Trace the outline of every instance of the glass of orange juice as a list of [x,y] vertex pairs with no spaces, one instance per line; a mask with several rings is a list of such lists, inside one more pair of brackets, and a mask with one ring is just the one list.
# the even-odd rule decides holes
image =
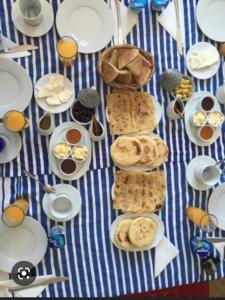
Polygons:
[[213,215],[208,213],[205,211],[195,207],[190,207],[186,209],[186,214],[188,218],[205,232],[214,232],[218,225],[218,221],[216,217],[216,216]]
[[23,113],[15,110],[11,110],[11,111],[6,112],[3,117],[3,124],[6,129],[13,132],[18,132],[23,130],[29,127],[29,120],[25,117]]
[[28,210],[29,204],[27,200],[22,198],[18,199],[14,202],[14,203],[10,205],[3,211],[2,216],[2,220],[4,224],[8,227],[16,227],[20,225],[24,220],[27,212]]
[[71,37],[67,36],[63,36],[57,43],[57,50],[59,58],[62,63],[65,67],[71,67],[73,64],[78,54],[78,45],[75,39]]

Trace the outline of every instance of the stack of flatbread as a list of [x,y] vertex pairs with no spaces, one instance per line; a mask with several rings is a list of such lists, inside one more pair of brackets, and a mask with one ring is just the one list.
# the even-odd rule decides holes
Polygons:
[[136,172],[118,171],[116,177],[115,185],[114,190],[114,195],[113,208],[122,210],[124,212],[154,212],[160,210],[164,205],[166,185],[165,179],[164,172],[160,171],[148,172]]
[[116,92],[107,95],[107,105],[109,122],[111,134],[118,135],[122,134],[126,134],[144,131],[153,131],[157,126],[156,122],[155,109],[154,104],[150,95],[146,92]]
[[128,167],[143,167],[156,168],[163,164],[166,160],[168,155],[168,150],[167,146],[164,142],[159,136],[153,135],[152,136],[148,135],[142,135],[140,136],[121,136],[116,139],[111,146],[110,153],[111,151],[111,156],[114,162],[118,165],[125,168]]

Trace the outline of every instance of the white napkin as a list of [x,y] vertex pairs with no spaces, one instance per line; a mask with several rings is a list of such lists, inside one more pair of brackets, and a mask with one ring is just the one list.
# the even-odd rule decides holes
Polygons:
[[156,246],[155,251],[155,268],[154,266],[155,274],[154,272],[155,278],[166,268],[166,267],[179,253],[179,251],[165,236],[160,243]]
[[[0,58],[6,58],[10,59],[17,58],[26,57],[31,55],[31,53],[27,51],[22,51],[24,52],[10,53],[4,54],[0,54]],[[9,48],[15,46],[16,44],[9,39],[3,36],[2,35],[2,40],[0,42],[0,49]]]
[[224,259],[224,252],[225,242],[220,242],[222,243],[213,243],[213,245],[217,250],[220,254],[222,259]]
[[[8,290],[7,288],[0,288],[0,298],[5,298],[12,297],[12,295]],[[9,276],[8,273],[1,271],[0,272],[0,282],[3,281],[9,280]]]
[[[130,9],[127,6],[120,2],[120,6],[122,25],[122,30],[124,38],[129,34],[135,24],[137,24],[138,20],[138,15]],[[111,1],[111,6],[114,22],[114,44],[117,45],[118,43],[118,33],[117,16],[115,2],[113,1]]]
[[[173,1],[168,4],[168,5],[163,11],[160,15],[157,16],[157,20],[172,37],[176,40],[177,27],[177,23],[175,9],[174,1]],[[184,17],[184,13],[183,0],[180,0],[180,6],[179,4],[180,12],[180,20],[181,26],[182,38],[183,46],[185,43],[185,30]]]

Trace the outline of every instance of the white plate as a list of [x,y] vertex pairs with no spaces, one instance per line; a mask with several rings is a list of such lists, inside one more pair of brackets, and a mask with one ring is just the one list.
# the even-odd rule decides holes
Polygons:
[[20,32],[30,37],[40,37],[44,35],[50,30],[53,25],[54,19],[54,15],[52,5],[51,5],[45,0],[41,0],[41,2],[43,9],[43,19],[41,23],[39,25],[35,26],[28,25],[23,19],[20,14],[18,6],[18,0],[12,5],[12,19],[15,26]]
[[[35,86],[34,93],[35,99],[39,106],[45,111],[51,113],[61,113],[69,109],[70,107],[73,103],[75,98],[75,94],[73,85],[71,81],[67,78],[64,76],[60,74],[49,74],[44,76],[39,79]],[[65,79],[65,87],[71,91],[73,92],[73,94],[67,102],[60,105],[51,106],[46,102],[46,98],[38,98],[38,89],[36,88],[40,88],[44,86],[48,83],[49,77],[53,75],[59,75]]]
[[[89,169],[90,164],[91,160],[91,142],[88,131],[83,127],[80,125],[73,122],[66,122],[60,125],[61,126],[56,127],[50,139],[49,148],[49,162],[53,172],[60,178],[64,180],[71,181],[76,180],[83,176]],[[54,148],[57,143],[63,141],[65,141],[65,135],[68,129],[70,129],[71,128],[77,129],[81,132],[82,136],[81,144],[82,144],[86,145],[89,151],[89,153],[88,157],[86,161],[77,165],[76,173],[73,175],[69,175],[67,176],[62,174],[60,170],[59,165],[60,161],[55,158],[54,153]]]
[[203,164],[205,163],[211,165],[212,165],[216,163],[216,161],[210,157],[206,156],[197,156],[189,163],[186,169],[186,178],[190,186],[196,190],[201,191],[205,191],[213,187],[205,184],[197,178],[195,177],[194,173],[195,169],[199,164]]
[[112,13],[108,5],[102,0],[81,0],[77,1],[71,0],[65,0],[59,7],[56,17],[56,24],[58,32],[60,36],[73,36],[77,40],[78,44],[78,51],[81,53],[93,53],[99,51],[105,47],[110,41],[113,35],[114,28],[113,19]]
[[21,150],[22,146],[22,143],[20,135],[18,133],[14,133],[9,131],[4,128],[3,124],[0,124],[0,136],[1,136],[5,139],[6,143],[6,147],[5,148],[0,154],[0,164],[6,163],[11,161],[16,158],[19,154]]
[[190,140],[190,141],[199,146],[208,146],[212,144],[219,138],[221,133],[221,127],[215,128],[214,133],[213,139],[209,141],[202,141],[198,139],[196,134],[198,129],[198,128],[190,123],[190,119],[193,114],[197,109],[199,103],[202,98],[208,96],[212,97],[215,101],[215,110],[222,112],[219,104],[217,100],[213,95],[208,92],[202,92],[196,92],[192,97],[186,104],[185,107],[184,116],[186,132]]
[[47,237],[46,233],[44,229],[40,223],[34,219],[30,217],[26,217],[24,221],[20,226],[13,228],[6,227],[1,221],[0,226],[0,245],[1,243],[0,252],[0,270],[11,273],[13,266],[17,263],[21,261],[28,261],[35,266],[41,261],[44,256],[47,249]]
[[64,222],[68,221],[72,219],[80,212],[81,206],[81,197],[80,193],[76,188],[71,185],[65,184],[59,184],[54,186],[55,190],[56,188],[56,194],[59,193],[65,194],[68,195],[69,198],[73,200],[72,207],[72,208],[68,217],[66,218],[56,218],[56,217],[52,215],[50,207],[50,199],[49,194],[45,193],[42,203],[43,209],[48,218],[57,222]]
[[225,1],[223,0],[199,0],[196,13],[197,19],[198,24],[203,33],[211,39],[220,42],[224,42],[225,40],[225,19],[224,15],[225,9]]
[[10,110],[15,110],[22,111],[26,109],[30,102],[32,97],[33,90],[33,86],[30,78],[27,72],[24,68],[14,61],[9,59],[0,58],[0,118],[2,118],[5,113]]
[[212,44],[205,42],[200,42],[198,43],[197,43],[192,46],[191,47],[187,53],[186,58],[186,65],[188,70],[193,77],[204,80],[212,77],[218,72],[220,64],[220,57],[218,54],[218,62],[209,67],[203,68],[199,70],[193,70],[190,65],[189,61],[190,57],[194,50],[195,51],[201,51],[205,50],[209,48],[214,48],[218,53],[218,51]]
[[214,190],[210,197],[208,204],[208,212],[216,216],[218,220],[218,228],[225,230],[225,183],[223,183]]
[[157,246],[164,236],[164,225],[162,221],[156,214],[150,213],[125,213],[127,214],[123,214],[117,217],[112,224],[110,230],[110,236],[111,240],[116,247],[122,250],[127,251],[129,250],[125,249],[118,245],[117,244],[114,237],[115,237],[115,232],[117,224],[121,221],[125,219],[135,219],[139,217],[144,217],[153,219],[156,222],[157,226],[157,231],[155,239],[153,241],[150,246],[146,247],[138,248],[134,250],[130,251],[131,252],[135,252],[149,250]]

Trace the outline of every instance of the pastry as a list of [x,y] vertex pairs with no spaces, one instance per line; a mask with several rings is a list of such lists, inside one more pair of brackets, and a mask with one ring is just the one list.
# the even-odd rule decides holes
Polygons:
[[119,70],[109,62],[108,61],[104,61],[103,64],[103,70],[104,78],[106,83],[109,83],[115,80],[115,79],[118,75],[119,74]]
[[143,62],[142,56],[139,54],[137,57],[126,66],[129,71],[130,69],[130,72],[136,76],[139,76],[141,74]]
[[124,48],[123,48],[119,50],[118,61],[118,67],[120,70],[124,68],[125,67],[136,58],[139,54],[139,50],[135,48],[128,49]]
[[160,137],[157,137],[153,136],[153,138],[156,143],[158,151],[158,155],[156,159],[152,164],[151,167],[154,168],[158,167],[164,163],[167,159],[169,152],[167,145],[164,142]]
[[115,235],[114,238],[117,245],[129,251],[134,250],[135,248],[135,246],[130,242],[128,233],[130,225],[132,221],[132,219],[123,219],[125,220],[121,220],[116,227],[115,231]]
[[155,141],[152,137],[148,136],[141,136],[137,139],[141,142],[143,149],[143,153],[141,159],[138,161],[137,166],[151,166],[154,162],[158,156],[158,150],[157,145]]
[[132,77],[132,75],[130,71],[128,70],[121,70],[119,73],[118,77],[117,75],[117,81],[121,82],[122,83],[127,84],[131,83]]

